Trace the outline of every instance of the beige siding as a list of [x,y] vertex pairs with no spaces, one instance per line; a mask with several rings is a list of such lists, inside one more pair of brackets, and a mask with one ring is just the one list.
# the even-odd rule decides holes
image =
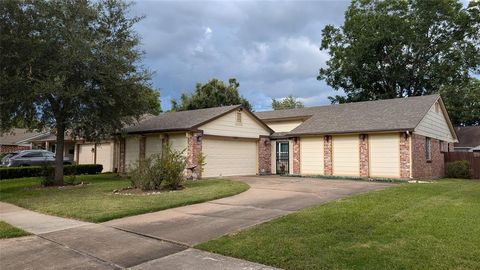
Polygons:
[[102,172],[112,172],[113,170],[113,143],[99,143],[101,144],[97,144],[96,151],[97,149],[96,155],[97,153],[96,160],[96,164],[100,164],[104,167],[103,168]]
[[359,139],[358,135],[353,135],[351,136],[333,136],[333,146],[332,154],[333,175],[344,176],[359,176]]
[[323,136],[321,137],[309,137],[301,138],[300,143],[300,173],[303,175],[324,175],[324,147]]
[[162,150],[162,140],[163,136],[158,134],[154,135],[152,135],[146,136],[145,141],[145,156],[148,157],[152,155],[153,154],[161,154]]
[[400,177],[400,136],[397,132],[396,134],[369,135],[368,141],[369,141],[369,167],[370,176],[375,177],[393,177],[395,178]]
[[127,137],[125,140],[125,165],[128,171],[128,167],[134,164],[138,161],[139,157],[139,141],[138,137],[134,136],[130,136],[132,137]]
[[204,177],[232,176],[237,175],[254,175],[257,171],[257,142],[252,140],[251,141],[241,140],[228,140],[213,138],[204,138],[203,140],[202,151],[206,157],[204,170],[202,175]]
[[[416,128],[414,132],[420,135],[437,139],[449,142],[454,142],[454,137],[453,137],[448,125],[447,120],[443,111],[440,105],[434,104]],[[437,113],[436,107],[438,109]]]
[[187,156],[187,147],[188,143],[186,135],[186,133],[177,133],[175,134],[169,134],[169,140],[168,140],[172,150],[183,151],[185,156],[186,154]]
[[219,118],[205,124],[199,127],[203,131],[205,135],[212,135],[233,137],[257,138],[261,135],[270,135],[269,131],[261,124],[248,113],[244,111],[241,112],[241,123],[238,123],[236,117],[237,111],[233,111]]
[[283,121],[266,123],[270,128],[276,132],[288,132],[292,130],[301,124],[303,122],[300,120],[293,120],[288,121]]
[[94,151],[91,150],[94,149],[94,144],[81,144],[80,146],[79,144],[78,164],[94,164]]

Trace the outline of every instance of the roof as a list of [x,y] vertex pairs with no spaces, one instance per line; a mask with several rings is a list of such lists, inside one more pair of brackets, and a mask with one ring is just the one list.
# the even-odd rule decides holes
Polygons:
[[[27,142],[39,142],[52,141],[56,141],[57,139],[55,134],[53,133],[47,133],[31,138],[28,139]],[[71,136],[69,134],[65,134],[65,136],[64,140],[67,141],[71,141],[73,140]]]
[[227,106],[210,108],[176,112],[167,112],[140,122],[135,125],[125,128],[124,131],[128,133],[160,132],[171,131],[182,131],[191,130],[203,124],[226,114],[234,110],[243,107],[240,105]]
[[467,126],[465,127],[455,127],[455,130],[457,134],[458,140],[459,142],[454,144],[454,147],[473,147],[480,146],[480,126]]
[[402,131],[409,130],[413,131],[427,113],[431,107],[440,97],[439,95],[428,95],[423,96],[382,100],[350,103],[294,109],[263,112],[255,113],[259,118],[265,121],[272,121],[291,118],[309,117],[306,121],[288,133],[289,136],[297,135],[320,134],[332,134],[383,131]]
[[21,144],[21,142],[25,140],[42,134],[41,132],[31,131],[24,129],[16,128],[11,131],[3,134],[0,137],[0,145],[14,145]]

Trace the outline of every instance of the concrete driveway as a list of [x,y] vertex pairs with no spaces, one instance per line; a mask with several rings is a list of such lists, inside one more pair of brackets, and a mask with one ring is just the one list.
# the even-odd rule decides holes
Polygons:
[[[268,269],[264,266],[201,251],[190,248],[196,244],[216,238],[222,235],[236,232],[298,210],[351,195],[385,188],[392,184],[357,181],[331,180],[269,176],[253,176],[251,177],[235,177],[235,180],[246,182],[251,188],[246,192],[230,197],[199,204],[119,219],[100,224],[92,224],[40,234],[38,239],[29,237],[22,240],[12,239],[0,242],[0,249],[11,247],[6,256],[2,255],[3,265],[6,259],[8,268],[24,268],[22,263],[33,260],[29,254],[35,253],[35,247],[47,247],[53,243],[59,245],[50,247],[53,253],[57,252],[72,257],[67,268],[76,268],[73,266],[89,265],[93,268],[123,267],[148,268],[152,269],[161,268],[168,264],[168,269],[191,269],[191,265],[207,269]],[[21,252],[23,261],[16,263],[13,259],[18,260]]]

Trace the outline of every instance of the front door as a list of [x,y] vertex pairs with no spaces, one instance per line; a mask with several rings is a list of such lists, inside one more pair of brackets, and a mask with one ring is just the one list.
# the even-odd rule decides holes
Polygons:
[[279,174],[289,174],[289,143],[287,142],[277,142],[276,145],[276,173]]

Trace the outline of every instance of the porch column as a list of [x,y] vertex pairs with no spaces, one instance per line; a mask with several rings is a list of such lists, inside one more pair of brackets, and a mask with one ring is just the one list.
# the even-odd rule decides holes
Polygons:
[[198,164],[199,159],[202,153],[202,142],[203,132],[191,132],[187,133],[187,165],[188,167],[192,167],[196,166],[195,170],[194,171],[197,175],[198,178],[201,178],[202,171],[203,169],[201,165],[202,164]]
[[333,174],[332,163],[332,136],[330,135],[325,135],[324,138],[324,175],[331,175]]
[[299,175],[300,173],[300,161],[301,163],[300,156],[300,139],[299,137],[295,137],[294,139],[293,137],[293,174],[295,174]]
[[366,134],[360,134],[359,137],[360,143],[359,143],[360,163],[360,176],[363,177],[369,177],[369,158],[368,139],[368,135]]

